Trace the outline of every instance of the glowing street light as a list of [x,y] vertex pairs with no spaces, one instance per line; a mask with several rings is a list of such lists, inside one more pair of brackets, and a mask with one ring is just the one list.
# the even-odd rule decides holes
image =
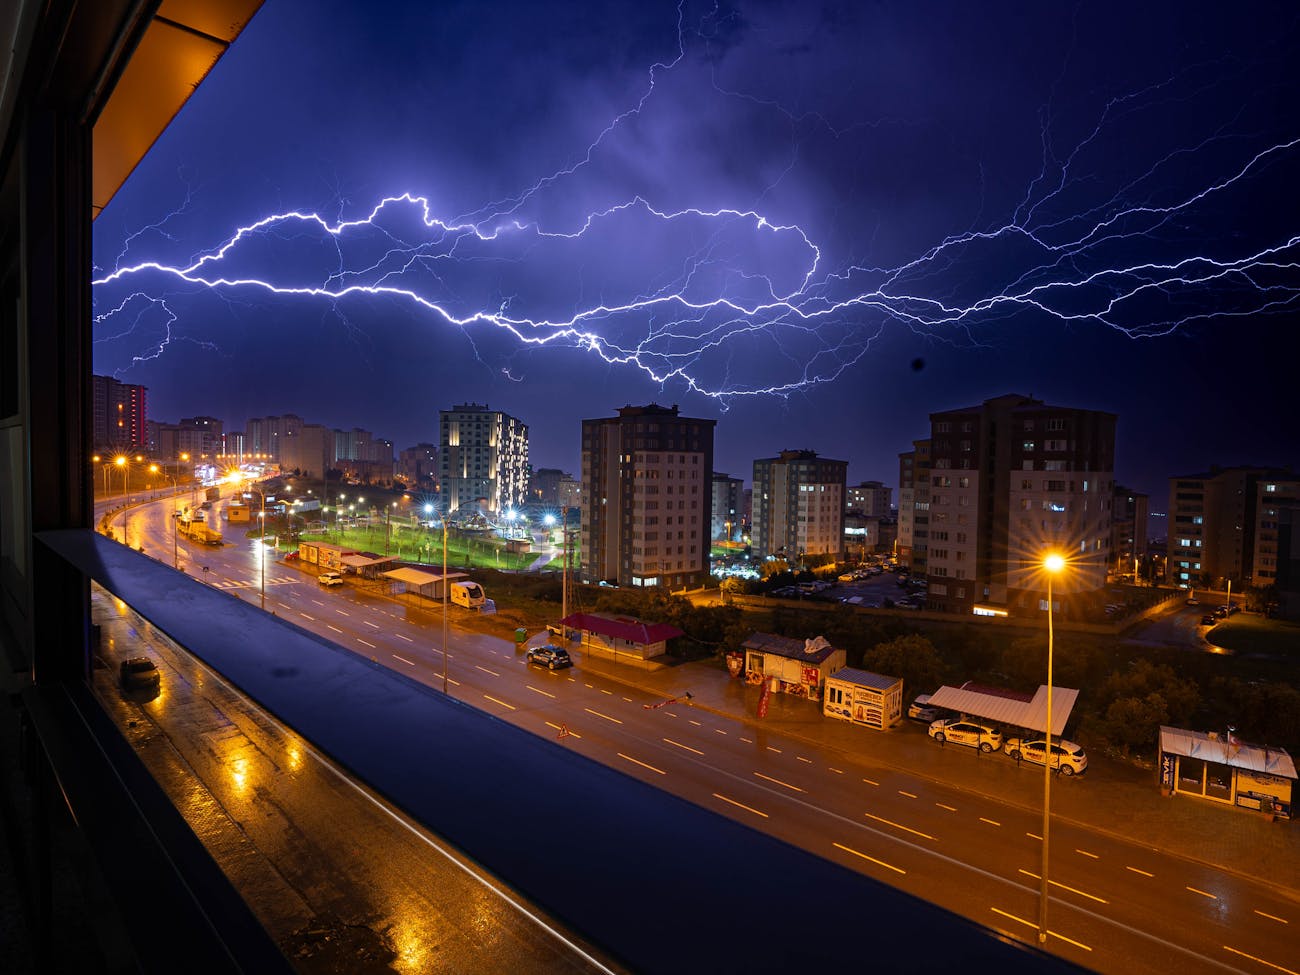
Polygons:
[[129,502],[128,478],[129,472],[129,467],[127,458],[121,454],[115,457],[113,463],[123,471],[124,495],[127,504]]
[[1042,852],[1040,887],[1039,942],[1043,943],[1047,940],[1048,881],[1050,808],[1050,790],[1052,766],[1052,720],[1053,662],[1054,644],[1052,579],[1065,568],[1065,558],[1053,551],[1045,556],[1042,565],[1047,581],[1048,645],[1047,668],[1047,691],[1046,704],[1044,802],[1043,807]]
[[[178,567],[178,542],[179,526],[176,518],[172,516],[171,520],[173,525],[173,543],[174,569]],[[175,505],[175,499],[178,493],[178,486],[176,478],[161,471],[157,464],[151,464],[149,469],[151,473],[162,473],[165,478],[171,480],[173,487],[173,510]]]

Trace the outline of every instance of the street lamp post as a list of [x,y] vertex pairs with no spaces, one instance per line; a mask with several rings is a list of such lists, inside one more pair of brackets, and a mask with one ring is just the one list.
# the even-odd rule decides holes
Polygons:
[[447,577],[448,571],[447,542],[447,529],[444,512],[442,520],[443,562],[442,582],[443,598],[442,641],[443,693],[447,693],[448,680],[447,672],[448,636],[448,605],[449,585]]
[[[173,565],[174,569],[178,568],[178,537],[179,529],[176,518],[174,516],[174,512],[170,512],[169,516],[173,526],[173,552],[174,560]],[[157,464],[152,464],[149,469],[153,473],[162,473],[163,476],[171,481],[173,485],[173,510],[175,502],[174,500],[178,492],[178,484],[176,478],[165,473],[160,470]]]
[[260,584],[260,607],[264,612],[265,608],[265,494],[263,486],[259,486],[259,494],[261,501],[261,509],[260,514],[261,528],[259,544]]
[[122,469],[124,478],[124,503],[129,503],[129,491],[128,487],[129,465],[126,456],[119,455],[114,459],[114,464]]
[[1047,578],[1048,641],[1045,740],[1045,758],[1041,877],[1040,882],[1039,942],[1044,943],[1047,938],[1049,839],[1050,815],[1050,790],[1052,766],[1052,719],[1053,685],[1054,621],[1052,581],[1054,576],[1062,570],[1065,564],[1062,556],[1052,552],[1042,561]]

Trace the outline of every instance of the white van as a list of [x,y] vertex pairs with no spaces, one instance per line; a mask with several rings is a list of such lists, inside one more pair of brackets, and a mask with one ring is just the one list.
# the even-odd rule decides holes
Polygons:
[[486,598],[483,588],[475,582],[457,582],[450,585],[450,601],[455,604],[470,608],[476,609],[484,605]]

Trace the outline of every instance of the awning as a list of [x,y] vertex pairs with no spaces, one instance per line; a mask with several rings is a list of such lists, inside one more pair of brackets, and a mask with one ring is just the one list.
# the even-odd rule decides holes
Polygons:
[[1226,737],[1212,736],[1207,733],[1162,726],[1160,730],[1160,752],[1224,764],[1261,773],[1296,779],[1297,775],[1294,763],[1287,750],[1277,747],[1262,746],[1243,742],[1230,735]]
[[[930,705],[982,718],[1002,724],[1043,732],[1046,727],[1047,685],[1041,685],[1031,699],[1026,701],[986,691],[944,686],[931,695]],[[1076,702],[1079,690],[1053,686],[1052,735],[1060,737]]]

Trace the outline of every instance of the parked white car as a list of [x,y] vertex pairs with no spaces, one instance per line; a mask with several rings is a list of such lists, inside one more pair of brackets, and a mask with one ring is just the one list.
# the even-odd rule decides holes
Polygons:
[[1002,733],[997,728],[964,718],[950,718],[933,721],[928,731],[929,735],[941,744],[948,741],[977,748],[982,752],[989,753],[998,750],[1002,745]]
[[340,574],[336,572],[325,572],[318,576],[317,580],[319,585],[327,587],[339,586],[344,584],[344,580]]
[[[1062,775],[1069,776],[1084,772],[1087,767],[1086,753],[1078,744],[1064,739],[1057,739],[1052,742],[1052,767],[1059,770]],[[1018,761],[1024,760],[1037,764],[1044,764],[1046,760],[1046,743],[1043,739],[1010,737],[1005,742],[1005,751],[1012,758]]]

